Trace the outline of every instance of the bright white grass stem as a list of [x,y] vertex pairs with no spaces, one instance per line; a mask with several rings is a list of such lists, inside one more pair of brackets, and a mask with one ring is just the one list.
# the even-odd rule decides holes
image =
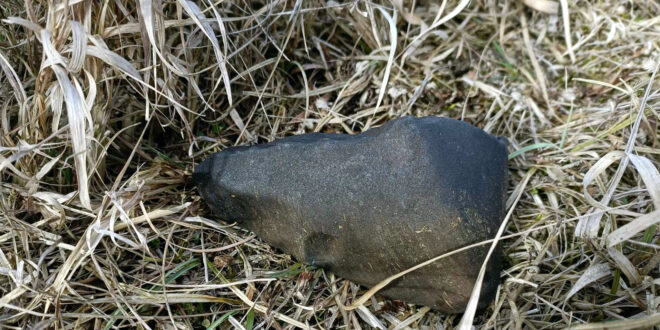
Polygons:
[[[25,104],[27,97],[23,86],[18,76],[8,61],[4,54],[0,50],[0,68],[7,78],[14,92],[16,98],[19,103],[19,117],[22,121],[26,121],[27,117]],[[0,124],[3,134],[8,135],[9,133],[9,124],[8,119],[6,115],[1,115],[2,118]]]
[[571,289],[566,296],[564,300],[567,300],[583,288],[592,283],[606,276],[611,274],[610,266],[606,263],[594,263],[581,275],[577,282],[573,285]]
[[525,177],[518,186],[522,189],[515,189],[519,192],[515,200],[511,206],[498,231],[483,263],[477,279],[475,283],[464,314],[457,328],[460,330],[470,330],[472,327],[474,318],[478,305],[479,297],[481,292],[481,288],[485,274],[488,262],[494,251],[504,232],[520,198],[522,197],[525,187],[533,175],[536,171],[536,168],[532,168],[527,173]]
[[25,91],[21,82],[18,76],[10,64],[5,56],[1,50],[0,52],[0,68],[4,73],[15,92],[15,96],[22,107],[24,103],[27,98]]
[[523,0],[524,4],[538,11],[543,12],[549,14],[556,14],[558,10],[558,5],[555,1],[545,0]]
[[390,30],[390,45],[388,61],[385,70],[379,93],[378,98],[376,105],[376,110],[380,107],[385,93],[389,78],[396,51],[397,37],[397,31],[396,24],[397,12],[395,9],[393,17],[388,14],[383,8],[378,7],[379,10],[388,22]]
[[[220,48],[217,37],[210,24],[206,22],[206,18],[198,6],[194,2],[185,0],[178,0],[179,3],[193,20],[199,26],[201,30],[210,41],[219,66],[226,91],[228,102],[230,106],[233,104],[231,90],[230,80],[226,66],[225,56]],[[220,25],[222,26],[219,16],[216,11],[216,16]]]
[[[456,16],[464,9],[470,4],[470,0],[462,0],[452,11],[445,16],[440,19],[436,18],[431,26],[426,29],[422,30],[419,35],[416,36],[409,44],[404,51],[404,52],[424,38],[432,31],[442,25]],[[443,5],[439,13],[443,11],[444,5]]]
[[568,0],[560,0],[560,5],[561,3],[563,21],[565,37],[566,46],[572,63],[575,63],[576,59],[572,44],[571,36],[570,21],[570,17],[568,5]]
[[79,22],[75,21],[70,21],[69,23],[72,31],[72,35],[71,56],[67,68],[71,72],[79,72],[83,67],[84,62],[86,55],[86,42],[87,40],[83,25]]
[[[599,203],[607,207],[626,169],[630,159],[627,155],[630,155],[634,146],[639,128],[650,92],[652,86],[660,66],[660,60],[656,60],[656,66],[649,81],[629,137],[624,154],[620,161],[619,166],[610,184],[606,193]],[[580,220],[575,231],[575,237],[595,238],[597,236],[600,222],[604,213],[594,213],[593,208],[589,217]]]
[[139,4],[141,13],[143,17],[148,38],[154,51],[161,60],[166,67],[177,75],[181,76],[185,76],[185,73],[181,71],[173,65],[167,61],[165,57],[161,52],[157,44],[154,31],[153,10],[152,0],[139,0]]
[[64,93],[64,99],[66,104],[69,126],[74,154],[74,160],[78,184],[79,196],[82,206],[91,211],[91,203],[89,193],[87,178],[87,163],[86,165],[87,150],[85,118],[86,106],[81,96],[69,79],[65,70],[60,65],[53,65],[52,68],[55,73],[60,86]]

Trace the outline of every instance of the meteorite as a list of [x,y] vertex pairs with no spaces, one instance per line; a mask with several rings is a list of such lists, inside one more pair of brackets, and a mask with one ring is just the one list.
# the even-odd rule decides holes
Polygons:
[[[251,230],[266,242],[305,263],[319,266],[351,281],[369,287],[392,275],[443,253],[494,237],[503,217],[508,168],[506,142],[464,122],[442,117],[402,117],[357,135],[317,133],[292,136],[261,145],[232,147],[214,154],[196,167],[193,177],[202,197],[218,217]],[[410,273],[392,283],[380,292],[383,296],[429,307],[446,312],[456,313],[464,310],[488,248],[484,246],[467,250]],[[488,304],[496,293],[501,269],[501,252],[497,251],[489,263],[481,294],[481,306]]]

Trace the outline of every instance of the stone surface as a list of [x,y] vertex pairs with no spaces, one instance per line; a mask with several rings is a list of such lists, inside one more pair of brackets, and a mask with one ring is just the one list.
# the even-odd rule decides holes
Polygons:
[[[494,237],[503,217],[505,192],[508,173],[506,143],[467,123],[440,117],[403,117],[358,135],[315,133],[289,137],[266,144],[247,147],[232,147],[211,156],[195,168],[194,179],[203,198],[221,219],[238,224],[254,232],[263,240],[306,263],[323,267],[342,277],[369,287],[391,275],[446,252]],[[392,283],[379,293],[384,296],[426,306],[446,312],[462,312],[489,247],[485,246],[468,250],[415,271]],[[499,281],[501,252],[497,252],[490,263],[480,299],[482,306],[491,302]]]

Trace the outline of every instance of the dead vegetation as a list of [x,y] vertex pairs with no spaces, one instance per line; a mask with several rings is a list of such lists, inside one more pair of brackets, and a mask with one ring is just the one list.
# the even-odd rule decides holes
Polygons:
[[356,133],[402,115],[438,115],[462,119],[510,141],[510,216],[501,238],[507,261],[497,300],[489,308],[463,320],[480,328],[600,328],[608,320],[610,328],[648,328],[660,322],[658,303],[660,195],[658,119],[657,69],[659,56],[660,8],[656,2],[636,1],[400,1],[376,3],[360,1],[47,1],[5,2],[0,10],[0,179],[0,327],[5,328],[317,328],[450,328],[457,325],[462,315],[443,315],[424,308],[364,295],[366,290],[323,271],[296,263],[243,230],[212,217],[188,181],[194,165],[209,154],[231,145],[267,142],[282,136],[317,131]]

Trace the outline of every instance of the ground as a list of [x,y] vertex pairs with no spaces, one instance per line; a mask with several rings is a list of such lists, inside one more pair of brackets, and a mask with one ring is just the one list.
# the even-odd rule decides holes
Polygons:
[[[649,328],[659,323],[657,288],[660,258],[656,222],[660,221],[660,194],[657,73],[659,60],[660,5],[651,1],[484,0],[466,1],[173,1],[9,1],[0,8],[0,274],[0,327],[5,328],[277,328],[448,328],[471,323],[478,328],[603,328]],[[355,134],[403,115],[448,117],[464,120],[509,141],[510,177],[504,232],[498,238],[506,259],[496,302],[474,314],[448,315],[396,301],[388,301],[330,273],[301,264],[264,243],[249,232],[212,216],[189,181],[195,165],[207,156],[229,146],[262,143],[290,135],[316,131]],[[359,309],[344,308],[359,302]]]

